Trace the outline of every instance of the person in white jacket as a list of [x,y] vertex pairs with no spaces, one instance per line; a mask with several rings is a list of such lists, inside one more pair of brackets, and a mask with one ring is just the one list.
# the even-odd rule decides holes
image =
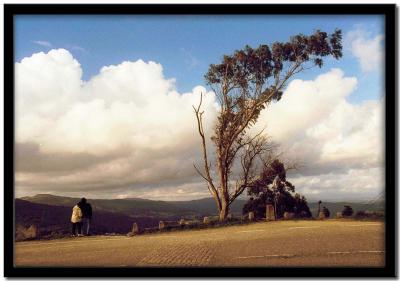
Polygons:
[[71,219],[72,227],[72,236],[76,236],[76,232],[77,234],[77,236],[82,236],[81,232],[82,224],[82,211],[79,203],[73,207]]

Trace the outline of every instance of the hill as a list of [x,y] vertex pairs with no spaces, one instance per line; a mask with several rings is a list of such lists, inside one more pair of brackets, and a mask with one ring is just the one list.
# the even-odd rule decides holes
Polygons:
[[[207,216],[217,215],[215,202],[213,198],[208,198],[186,201],[159,201],[137,198],[127,198],[125,199],[88,199],[92,205],[95,212],[102,211],[122,213],[132,217],[142,217],[142,216],[159,218],[178,217],[183,217],[187,218]],[[321,206],[327,207],[333,216],[338,212],[342,211],[345,205],[350,205],[355,212],[363,210],[376,211],[384,211],[384,201],[378,201],[372,203],[350,202],[322,202]],[[33,203],[37,203],[55,206],[66,206],[72,208],[81,198],[75,198],[58,196],[47,194],[39,194],[34,196],[19,198]],[[236,215],[241,215],[243,206],[246,201],[242,199],[237,199],[231,206],[231,212]],[[309,202],[308,204],[313,215],[316,216],[318,206],[318,202]]]
[[[188,201],[159,201],[137,198],[127,198],[125,199],[88,199],[93,208],[94,212],[101,211],[117,212],[126,214],[132,217],[141,216],[158,217],[199,217],[211,215],[217,215],[215,202],[213,198],[206,198]],[[47,194],[39,194],[31,197],[23,197],[19,199],[31,202],[55,206],[67,206],[72,208],[81,198],[75,198],[58,196]],[[231,211],[235,214],[241,214],[245,200],[236,200],[231,207]]]
[[[71,207],[63,206],[55,206],[30,202],[19,199],[15,199],[15,214],[16,236],[17,240],[22,240],[24,235],[23,232],[33,224],[37,229],[39,237],[48,237],[63,236],[70,233],[71,225],[70,221],[71,215]],[[159,219],[157,218],[143,216],[134,218],[122,213],[103,211],[98,210],[92,218],[91,230],[91,234],[117,233],[124,234],[128,233],[131,229],[134,222],[138,223],[143,228],[154,227],[158,225]]]
[[[136,222],[141,229],[157,227],[160,220],[173,220],[177,221],[181,218],[192,219],[201,219],[205,216],[212,216],[217,215],[216,207],[213,198],[205,198],[197,200],[185,201],[159,201],[136,198],[129,198],[125,199],[88,199],[92,205],[94,212],[93,222],[91,229],[93,234],[116,233],[125,234],[130,231],[133,223]],[[58,196],[47,194],[39,194],[34,196],[21,198],[15,200],[16,232],[22,232],[32,225],[38,226],[41,237],[63,235],[70,233],[70,224],[71,208],[81,199],[75,198]],[[350,205],[353,209],[355,213],[360,210],[379,211],[384,211],[384,205],[381,201],[371,204],[348,202],[323,202],[320,206],[325,206],[331,211],[331,218],[343,210],[344,205]],[[245,200],[236,200],[231,207],[231,212],[235,215],[241,215]],[[308,204],[312,213],[316,217],[318,205],[315,201]]]

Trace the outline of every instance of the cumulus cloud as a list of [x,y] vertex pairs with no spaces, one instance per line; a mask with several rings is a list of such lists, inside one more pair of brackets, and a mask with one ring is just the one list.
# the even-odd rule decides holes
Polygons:
[[[32,55],[15,64],[16,118],[16,196],[44,192],[68,195],[84,194],[89,197],[136,197],[173,200],[201,198],[208,195],[203,181],[195,172],[192,164],[201,161],[200,144],[192,105],[197,105],[203,92],[204,122],[207,136],[211,135],[218,109],[215,94],[198,85],[189,93],[177,93],[174,79],[165,79],[161,64],[141,60],[103,67],[98,74],[88,81],[82,81],[82,67],[67,50],[60,49]],[[355,194],[355,190],[372,193],[382,187],[382,169],[383,142],[382,137],[383,123],[383,101],[370,101],[355,105],[348,103],[346,99],[357,87],[357,78],[347,77],[340,69],[334,69],[310,81],[294,80],[289,85],[280,102],[272,104],[262,113],[255,129],[265,127],[268,134],[278,143],[286,158],[295,160],[305,164],[301,169],[291,175],[296,186],[307,195],[323,192],[325,197]],[[362,176],[362,181],[351,180]]]
[[162,66],[154,62],[126,62],[101,68],[100,73],[87,82],[81,81],[82,71],[80,65],[67,50],[60,49],[44,53],[38,53],[16,64],[16,182],[26,190],[38,188],[57,192],[66,188],[70,190],[88,189],[92,191],[139,185],[179,182],[194,175],[193,163],[197,160],[199,144],[192,105],[198,104],[200,97],[200,93],[204,93],[205,121],[211,130],[217,107],[214,94],[206,91],[203,87],[195,87],[192,92],[181,94],[175,91],[174,80],[164,78]]
[[352,54],[359,60],[360,66],[363,72],[368,72],[376,70],[382,69],[384,62],[384,53],[383,48],[384,36],[380,34],[374,36],[370,33],[361,28],[356,28],[358,29],[348,32],[348,33],[345,39],[350,46]]
[[[384,139],[383,140],[384,124],[383,100],[365,101],[359,104],[350,104],[346,98],[355,90],[358,80],[354,77],[345,77],[343,71],[335,68],[328,72],[319,76],[314,80],[309,81],[295,80],[291,82],[280,101],[272,104],[262,112],[256,130],[264,125],[274,140],[280,144],[280,149],[288,160],[298,162],[299,170],[290,173],[296,178],[292,181],[302,190],[308,193],[330,198],[345,198],[349,195],[359,192],[359,197],[367,197],[379,193],[384,186],[383,174]],[[364,194],[366,183],[373,190],[372,194]],[[366,181],[357,181],[355,175],[361,175]],[[369,173],[372,169],[375,173]]]

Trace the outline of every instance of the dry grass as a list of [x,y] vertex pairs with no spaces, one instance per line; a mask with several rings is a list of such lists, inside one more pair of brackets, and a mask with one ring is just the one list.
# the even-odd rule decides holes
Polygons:
[[110,266],[114,267],[125,266],[313,266],[384,266],[384,223],[347,220],[328,220],[326,221],[290,221],[266,222],[209,229],[170,232],[132,237],[119,236],[111,237],[100,236],[62,239],[47,241],[16,242],[16,258],[15,262],[17,266]]

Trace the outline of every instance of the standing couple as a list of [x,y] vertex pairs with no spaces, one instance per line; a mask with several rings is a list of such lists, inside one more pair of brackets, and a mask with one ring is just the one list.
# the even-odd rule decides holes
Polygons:
[[92,208],[85,198],[83,198],[73,207],[71,219],[72,225],[72,236],[78,236],[89,235],[90,222],[92,215]]

